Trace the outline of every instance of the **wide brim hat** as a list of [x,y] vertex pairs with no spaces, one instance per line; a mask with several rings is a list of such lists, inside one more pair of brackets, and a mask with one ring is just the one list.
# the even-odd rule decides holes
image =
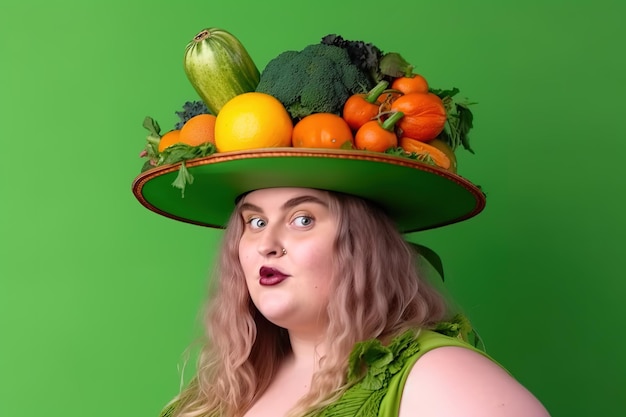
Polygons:
[[248,192],[260,189],[283,187],[311,188],[345,193],[366,199],[382,207],[395,222],[400,232],[407,233],[435,228],[466,220],[480,213],[485,207],[485,196],[479,187],[455,173],[421,161],[391,154],[356,150],[289,148],[269,148],[217,153],[204,157],[185,161],[185,167],[193,177],[193,182],[186,186],[184,192],[172,185],[178,174],[180,163],[155,167],[143,172],[133,181],[132,188],[134,194],[142,205],[156,213],[180,221],[213,228],[224,228],[235,206],[237,198]]

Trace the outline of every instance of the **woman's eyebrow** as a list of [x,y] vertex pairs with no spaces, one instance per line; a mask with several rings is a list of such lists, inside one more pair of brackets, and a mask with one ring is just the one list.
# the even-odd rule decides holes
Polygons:
[[260,212],[264,211],[258,206],[247,202],[244,202],[240,205],[239,210],[240,212],[247,211],[245,210],[252,211]]
[[283,209],[289,209],[297,206],[304,203],[313,203],[321,205],[328,208],[328,203],[317,197],[309,195],[304,195],[297,197],[293,198],[285,202],[282,206]]
[[[299,196],[286,201],[281,208],[282,210],[286,210],[297,206],[301,204],[308,203],[313,203],[328,207],[327,203],[321,199],[317,197],[308,195],[302,195],[304,196]],[[239,210],[240,212],[247,211],[252,211],[262,213],[263,209],[256,205],[248,202],[244,202],[240,205]]]

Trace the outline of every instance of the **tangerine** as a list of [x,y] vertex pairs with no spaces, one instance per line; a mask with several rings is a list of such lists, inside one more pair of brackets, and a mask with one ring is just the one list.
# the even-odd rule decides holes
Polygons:
[[180,132],[179,128],[168,132],[161,136],[158,146],[158,152],[160,153],[170,146],[180,142]]
[[180,142],[184,143],[191,146],[198,146],[208,142],[209,143],[215,143],[215,126],[216,116],[209,114],[198,114],[186,121],[180,130]]
[[352,131],[347,122],[341,117],[332,113],[321,112],[308,115],[299,120],[294,127],[292,137],[292,144],[294,147],[317,148],[332,148],[337,149],[342,148],[349,144],[350,148],[354,143],[354,139]]
[[217,116],[215,126],[215,142],[218,152],[222,152],[260,148],[283,147],[290,146],[293,127],[293,123],[291,117],[282,103],[277,99],[269,94],[258,92],[249,92],[237,95],[224,104]]

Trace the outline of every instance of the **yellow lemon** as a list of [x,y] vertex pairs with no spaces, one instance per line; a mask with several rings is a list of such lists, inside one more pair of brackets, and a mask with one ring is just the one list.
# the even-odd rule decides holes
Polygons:
[[271,95],[258,92],[249,92],[237,95],[223,105],[217,116],[215,123],[215,144],[218,152],[224,152],[260,148],[291,146],[291,139],[293,124],[291,117],[281,102]]

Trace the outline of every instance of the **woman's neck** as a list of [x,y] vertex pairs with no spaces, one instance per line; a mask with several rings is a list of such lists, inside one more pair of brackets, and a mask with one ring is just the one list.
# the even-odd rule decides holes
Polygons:
[[312,373],[319,369],[321,359],[326,353],[326,346],[323,341],[323,337],[318,334],[299,333],[290,331],[289,334],[292,352],[291,360],[294,367],[305,369],[310,369]]

